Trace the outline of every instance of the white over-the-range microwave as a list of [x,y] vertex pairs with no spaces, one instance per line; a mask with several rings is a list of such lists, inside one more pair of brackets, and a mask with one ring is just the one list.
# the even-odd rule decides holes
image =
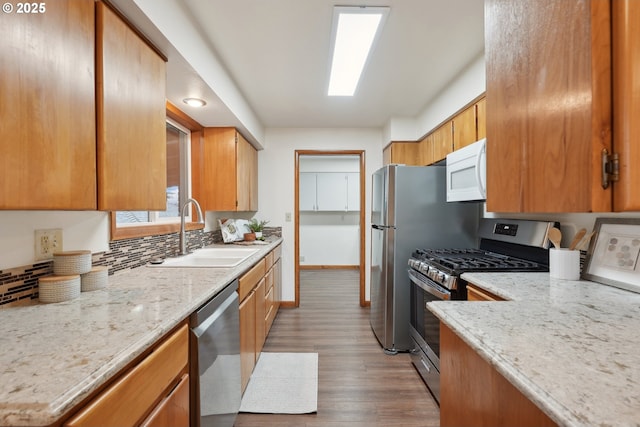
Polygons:
[[446,175],[447,193],[446,191],[447,202],[462,201],[480,201],[486,199],[486,139],[482,139],[447,155],[446,160]]

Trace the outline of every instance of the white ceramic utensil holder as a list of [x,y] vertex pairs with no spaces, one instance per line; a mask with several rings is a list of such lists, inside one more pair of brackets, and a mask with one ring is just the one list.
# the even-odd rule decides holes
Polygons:
[[555,248],[549,248],[549,269],[550,277],[565,280],[580,280],[580,251],[576,250],[571,250],[564,248],[557,249]]

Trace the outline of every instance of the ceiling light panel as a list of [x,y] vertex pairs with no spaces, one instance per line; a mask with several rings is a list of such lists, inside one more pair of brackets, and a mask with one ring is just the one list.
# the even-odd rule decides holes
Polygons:
[[389,11],[389,7],[351,7],[335,6],[334,11],[332,29],[332,59],[328,92],[328,96],[353,96],[369,56],[380,33]]

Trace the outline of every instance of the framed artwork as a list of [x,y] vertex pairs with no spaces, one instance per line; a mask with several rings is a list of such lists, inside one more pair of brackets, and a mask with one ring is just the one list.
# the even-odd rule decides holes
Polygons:
[[597,218],[594,227],[595,233],[591,241],[582,276],[586,279],[640,293],[640,218]]

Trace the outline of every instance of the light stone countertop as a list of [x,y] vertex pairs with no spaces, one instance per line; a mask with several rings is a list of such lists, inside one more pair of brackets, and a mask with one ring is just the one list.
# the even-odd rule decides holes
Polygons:
[[83,293],[76,299],[67,302],[0,309],[0,426],[24,426],[47,425],[55,422],[159,339],[280,243],[282,239],[278,238],[267,245],[254,246],[260,250],[235,268],[158,268],[142,267],[109,276],[109,285],[104,289]]
[[588,281],[566,281],[549,278],[548,273],[464,273],[462,278],[510,301],[490,302],[475,302],[461,301],[428,303],[428,307],[434,313],[472,348],[558,424],[565,426],[640,426],[640,294]]

